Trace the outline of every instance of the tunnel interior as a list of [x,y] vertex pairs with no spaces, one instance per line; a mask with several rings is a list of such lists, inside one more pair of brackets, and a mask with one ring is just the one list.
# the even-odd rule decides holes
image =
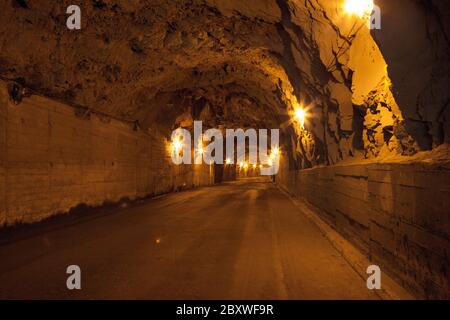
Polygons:
[[[449,298],[450,205],[449,200],[450,84],[449,3],[445,1],[405,0],[375,0],[375,5],[381,9],[381,29],[368,29],[368,17],[346,11],[344,0],[185,0],[181,1],[163,0],[131,1],[123,0],[92,0],[81,3],[81,29],[69,30],[66,24],[68,1],[7,0],[0,5],[0,224],[7,228],[20,224],[37,222],[84,205],[93,207],[151,197],[170,192],[215,184],[259,174],[257,170],[245,170],[237,163],[211,166],[211,164],[173,165],[167,151],[173,131],[180,127],[192,132],[195,121],[202,121],[204,129],[280,129],[280,171],[274,178],[275,183],[294,197],[303,198],[320,209],[322,218],[366,255],[378,263],[403,286],[419,297]],[[300,108],[305,114],[304,124],[299,124],[296,114]]]

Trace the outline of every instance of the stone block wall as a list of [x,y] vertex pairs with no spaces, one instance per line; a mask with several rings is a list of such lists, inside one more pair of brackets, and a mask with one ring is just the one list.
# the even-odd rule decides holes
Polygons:
[[124,198],[134,199],[213,183],[211,168],[205,165],[187,166],[176,166],[172,164],[166,138],[156,133],[134,131],[130,124],[114,120],[105,120],[93,115],[89,118],[75,116],[75,108],[38,96],[25,97],[18,105],[12,103],[5,83],[0,83],[0,225],[9,225],[21,222],[35,222],[56,214],[66,212],[80,204],[97,206],[110,202],[117,202]]
[[409,163],[373,164],[323,167],[299,171],[289,171],[287,161],[283,161],[280,172],[276,178],[278,184],[294,196],[302,197],[319,209],[323,219],[330,224],[360,249],[375,263],[379,264],[382,269],[400,281],[403,286],[419,297],[428,298],[450,298],[450,165],[423,162]]

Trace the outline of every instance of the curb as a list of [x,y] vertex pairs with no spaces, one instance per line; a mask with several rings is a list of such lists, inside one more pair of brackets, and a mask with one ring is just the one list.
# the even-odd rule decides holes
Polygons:
[[[301,212],[303,214],[314,224],[327,239],[365,282],[368,276],[366,272],[367,267],[374,264],[363,253],[341,235],[327,223],[321,219],[319,214],[320,210],[302,198],[297,198],[293,196],[288,192],[279,186],[277,186],[280,191],[288,197]],[[388,275],[384,273],[382,275],[382,287],[380,290],[376,290],[376,294],[383,300],[416,300],[416,298]]]

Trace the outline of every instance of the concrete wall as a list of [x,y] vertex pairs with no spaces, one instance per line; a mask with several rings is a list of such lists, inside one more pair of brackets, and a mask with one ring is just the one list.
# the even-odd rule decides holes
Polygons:
[[379,264],[382,269],[399,280],[404,286],[420,297],[433,298],[450,298],[450,166],[426,163],[407,163],[358,165],[325,167],[299,171],[289,171],[287,162],[283,161],[280,172],[276,179],[278,184],[295,196],[304,198],[318,208],[325,220],[369,256],[373,262]]
[[222,181],[235,181],[237,177],[236,172],[236,165],[229,165],[225,164],[224,166],[223,175]]
[[213,182],[213,170],[208,166],[202,165],[192,166],[174,166],[171,161],[165,138],[155,133],[145,133],[141,131],[134,131],[131,125],[116,120],[104,121],[93,114],[89,119],[77,117],[73,108],[42,97],[34,96],[25,99],[17,106],[10,101],[5,82],[0,84],[0,225],[38,221],[55,214],[66,212],[80,204],[96,206],[109,202],[116,202],[124,198],[133,199],[201,185],[207,185]]

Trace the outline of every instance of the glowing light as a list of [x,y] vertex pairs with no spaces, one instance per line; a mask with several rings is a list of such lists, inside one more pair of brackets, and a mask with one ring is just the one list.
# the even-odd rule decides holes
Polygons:
[[229,165],[231,164],[231,159],[229,158],[226,159],[226,164]]
[[244,165],[245,164],[241,161],[239,164],[240,167],[243,167]]
[[253,164],[253,169],[256,169],[257,168],[257,164]]
[[204,153],[204,151],[202,139],[201,138],[198,142],[197,148],[196,151],[198,155],[203,155]]
[[182,141],[179,138],[172,141],[172,146],[175,152],[176,153],[177,153],[182,149],[183,145]]
[[304,109],[300,108],[299,108],[295,110],[295,117],[300,124],[302,129],[304,128],[306,113]]
[[361,18],[370,17],[374,9],[374,5],[373,0],[346,0],[344,4],[344,8],[346,12],[350,14],[355,15]]
[[280,152],[279,148],[274,148],[271,153],[270,156],[270,160],[273,160],[279,156]]
[[274,161],[278,161],[278,157],[280,156],[280,149],[278,147],[274,147],[271,152],[267,161],[267,165],[271,167],[273,166]]
[[260,163],[259,168],[262,169],[263,167],[262,163],[261,165]]
[[248,163],[244,163],[243,167],[245,168],[243,169],[248,169],[249,166]]
[[275,155],[279,155],[280,151],[278,147],[277,147],[273,149],[272,153]]

